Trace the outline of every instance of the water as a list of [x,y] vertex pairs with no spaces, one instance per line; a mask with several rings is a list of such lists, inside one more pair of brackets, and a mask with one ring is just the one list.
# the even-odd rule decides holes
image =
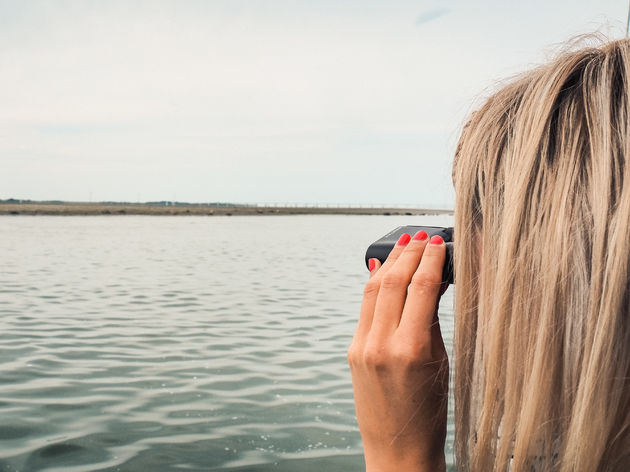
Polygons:
[[[0,217],[0,460],[0,471],[317,471],[362,471],[364,466],[345,354],[354,330],[367,273],[363,261],[365,247],[389,230],[403,224],[452,225],[452,217],[336,216],[213,217],[19,217]],[[440,313],[448,350],[452,342],[452,287],[443,296]],[[446,460],[452,462],[452,410]]]

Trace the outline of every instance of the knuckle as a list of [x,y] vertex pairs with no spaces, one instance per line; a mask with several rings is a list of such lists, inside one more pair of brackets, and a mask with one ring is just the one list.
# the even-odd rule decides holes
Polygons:
[[412,278],[411,284],[413,289],[418,290],[422,292],[437,292],[441,285],[441,274],[439,275],[435,273],[420,272],[415,274]]
[[407,349],[398,349],[393,355],[396,364],[400,367],[410,367],[415,366],[421,363],[421,359],[417,350]]
[[380,283],[379,279],[375,277],[375,278],[370,279],[366,284],[364,290],[364,296],[374,296],[378,294],[380,287]]
[[443,252],[445,252],[445,244],[428,244],[425,249],[425,254],[430,257],[441,257]]
[[408,277],[403,273],[399,271],[391,270],[383,276],[381,284],[385,288],[398,288],[405,287],[409,284]]
[[425,249],[422,257],[425,259],[439,260],[445,258],[445,244],[437,245],[429,244]]
[[425,247],[423,244],[419,244],[415,242],[412,244],[408,244],[405,249],[406,254],[407,253],[411,253],[415,254],[420,253],[424,253],[425,251]]
[[393,355],[395,359],[395,362],[401,367],[417,367],[425,364],[431,360],[430,347],[426,342],[420,341],[422,342],[416,342],[410,345],[399,347]]
[[363,362],[366,366],[372,370],[381,371],[385,370],[390,364],[388,352],[386,350],[383,346],[374,345],[368,345],[365,349],[363,353]]
[[347,361],[350,366],[353,366],[357,364],[358,357],[358,350],[353,344],[348,348],[347,355]]

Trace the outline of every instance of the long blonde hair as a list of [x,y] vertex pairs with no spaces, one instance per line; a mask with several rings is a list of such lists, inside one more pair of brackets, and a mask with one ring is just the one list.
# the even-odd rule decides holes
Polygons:
[[550,63],[530,71],[497,92],[472,116],[462,132],[453,168],[456,195],[455,218],[455,271],[456,275],[455,378],[456,458],[458,470],[479,472],[498,471],[630,471],[630,74],[630,40],[622,40],[566,52]]

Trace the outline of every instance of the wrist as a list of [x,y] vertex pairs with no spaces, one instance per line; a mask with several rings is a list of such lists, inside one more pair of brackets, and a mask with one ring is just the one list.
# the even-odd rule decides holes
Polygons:
[[406,454],[395,457],[391,457],[384,455],[376,455],[370,454],[366,451],[365,456],[366,472],[446,472],[446,464],[444,452],[431,456],[417,456],[413,454]]

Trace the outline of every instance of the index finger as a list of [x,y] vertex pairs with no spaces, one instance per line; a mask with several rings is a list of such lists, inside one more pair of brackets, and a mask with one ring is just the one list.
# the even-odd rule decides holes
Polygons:
[[407,233],[403,233],[399,238],[393,249],[392,249],[387,258],[378,271],[379,277],[382,277],[396,262],[405,249],[407,245],[411,240],[411,236]]
[[355,339],[364,339],[367,335],[371,328],[374,315],[375,306],[380,290],[381,278],[395,262],[408,244],[411,238],[409,234],[405,233],[399,239],[383,265],[377,262],[374,268],[370,273],[370,279],[365,287],[360,313],[359,321],[355,333]]

